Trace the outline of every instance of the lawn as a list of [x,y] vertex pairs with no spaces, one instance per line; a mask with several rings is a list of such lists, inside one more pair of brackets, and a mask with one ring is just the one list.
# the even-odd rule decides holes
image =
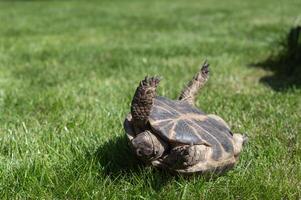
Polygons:
[[[32,0],[1,0],[0,5],[0,199],[213,199],[301,199],[301,86],[282,78],[273,78],[273,72],[260,67],[252,67],[257,63],[262,63],[279,48],[278,42],[295,23],[301,20],[301,0],[282,0],[222,1],[218,0],[186,1],[148,1],[132,0],[128,1]],[[142,165],[133,156],[128,148],[122,123],[129,110],[131,100],[138,83],[146,75],[161,75],[164,79],[160,82],[159,95],[177,98],[181,89],[198,69],[205,58],[211,63],[211,75],[208,85],[202,91],[196,104],[206,112],[220,115],[230,124],[234,132],[248,133],[250,141],[242,153],[239,163],[233,170],[222,176],[206,179],[200,176],[187,177],[177,176]]]

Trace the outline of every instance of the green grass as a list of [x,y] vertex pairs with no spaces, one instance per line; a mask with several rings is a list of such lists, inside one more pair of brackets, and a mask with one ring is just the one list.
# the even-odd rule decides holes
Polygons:
[[[284,90],[278,91],[261,81],[265,77],[273,76],[272,72],[249,66],[263,61],[278,48],[272,45],[301,17],[299,0],[280,0],[225,1],[213,0],[191,1],[93,1],[65,0],[61,1],[41,0],[0,0],[0,199],[9,199],[145,199],[301,199],[301,125],[301,90],[299,85],[292,85]],[[208,179],[198,176],[188,178],[176,176],[139,164],[132,155],[127,145],[122,124],[129,109],[131,98],[138,83],[146,75],[162,75],[164,79],[160,85],[159,94],[175,99],[184,84],[191,78],[205,58],[210,61],[212,74],[209,82],[198,99],[197,105],[206,112],[221,115],[233,128],[234,132],[246,132],[251,140],[243,152],[236,168],[223,176]]]

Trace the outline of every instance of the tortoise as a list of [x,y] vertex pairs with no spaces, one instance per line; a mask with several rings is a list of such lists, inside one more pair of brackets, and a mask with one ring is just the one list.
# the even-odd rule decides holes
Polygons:
[[229,126],[221,117],[211,114],[206,114],[195,106],[195,99],[200,89],[203,88],[209,77],[209,65],[206,60],[199,71],[182,91],[178,100],[173,100],[156,95],[156,89],[160,81],[159,77],[146,77],[140,83],[134,95],[131,105],[131,111],[127,116],[124,122],[124,127],[131,146],[137,157],[147,163],[151,164],[156,167],[165,168],[177,173],[189,174],[197,172],[202,173],[219,173],[224,172],[234,167],[238,160],[239,155],[244,145],[248,139],[247,136],[240,134],[233,134]]

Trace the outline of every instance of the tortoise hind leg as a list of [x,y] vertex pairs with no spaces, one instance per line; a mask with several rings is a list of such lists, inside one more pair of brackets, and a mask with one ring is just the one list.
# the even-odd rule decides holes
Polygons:
[[185,169],[196,164],[205,159],[206,154],[208,150],[208,147],[204,145],[182,145],[173,148],[164,160],[164,164],[165,164],[171,168],[176,169]]
[[193,78],[188,84],[182,91],[180,95],[179,100],[187,101],[189,103],[193,105],[194,105],[195,101],[195,99],[200,89],[204,86],[207,81],[209,77],[209,65],[206,60],[205,62],[200,70]]
[[234,147],[234,156],[237,158],[239,155],[243,147],[248,141],[248,137],[245,135],[235,133],[234,135],[233,133]]

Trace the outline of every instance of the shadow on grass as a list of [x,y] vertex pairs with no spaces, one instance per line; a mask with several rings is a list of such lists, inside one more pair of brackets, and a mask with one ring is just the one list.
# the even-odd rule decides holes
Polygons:
[[136,177],[146,177],[148,181],[150,181],[151,186],[154,190],[159,191],[161,190],[163,186],[167,184],[173,177],[168,171],[163,170],[159,170],[148,166],[141,161],[138,160],[134,155],[128,144],[127,138],[125,136],[121,136],[110,140],[104,144],[99,147],[95,153],[95,156],[101,167],[101,171],[107,176],[114,179],[120,177],[120,174],[124,178],[128,178],[130,179]]
[[264,69],[272,71],[274,75],[264,77],[259,80],[263,83],[270,86],[272,88],[277,91],[284,91],[290,88],[294,87],[299,88],[301,85],[301,26],[292,27],[284,39],[277,44],[281,47],[281,50],[277,52],[273,52],[267,59],[261,62],[251,64],[252,67],[260,67]]
[[201,179],[206,182],[215,180],[219,177],[226,174],[228,172],[224,172],[219,174],[202,174],[182,175],[177,173],[173,173],[169,171],[148,166],[141,161],[136,158],[133,153],[129,146],[126,136],[122,136],[110,140],[104,144],[99,147],[95,153],[95,156],[97,161],[101,167],[101,171],[107,176],[113,179],[120,177],[126,178],[130,179],[135,177],[146,178],[142,181],[149,181],[151,186],[154,190],[159,191],[167,184],[172,180],[182,180]]
[[137,160],[135,156],[133,154],[128,144],[127,138],[125,137],[119,137],[112,139],[100,146],[97,150],[95,154],[96,157],[103,169],[106,175],[114,175],[122,173],[134,172],[138,172],[140,168],[144,166],[144,165],[141,161]]

